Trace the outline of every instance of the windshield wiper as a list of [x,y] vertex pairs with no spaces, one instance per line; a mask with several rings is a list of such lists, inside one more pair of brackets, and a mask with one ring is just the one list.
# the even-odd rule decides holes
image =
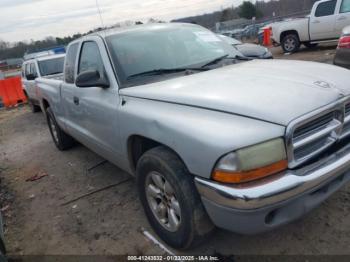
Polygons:
[[233,58],[235,59],[245,61],[249,61],[254,59],[245,56],[237,55],[234,57]]
[[180,72],[193,71],[204,71],[207,69],[201,68],[174,68],[172,69],[157,69],[143,72],[131,75],[127,77],[127,81],[128,80],[135,77],[144,76],[148,76],[159,75],[176,73]]
[[249,58],[244,56],[238,55],[233,56],[235,57],[229,57],[229,54],[227,54],[222,56],[221,56],[210,61],[202,66],[200,67],[203,68],[208,67],[208,66],[216,64],[223,60],[227,59],[240,60],[246,61],[253,60]]
[[202,66],[200,67],[203,68],[204,68],[211,65],[216,64],[221,61],[227,58],[228,58],[229,54],[225,54],[225,55],[218,57],[208,62]]

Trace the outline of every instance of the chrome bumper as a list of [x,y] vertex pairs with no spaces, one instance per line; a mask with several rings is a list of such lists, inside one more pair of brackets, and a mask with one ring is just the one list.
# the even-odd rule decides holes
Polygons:
[[297,170],[288,170],[264,179],[248,183],[237,185],[225,185],[197,177],[195,179],[195,183],[201,197],[218,205],[231,208],[243,210],[249,210],[261,208],[276,204],[288,200],[292,199],[302,194],[320,186],[341,176],[345,173],[350,170],[350,144],[335,153],[323,159]]

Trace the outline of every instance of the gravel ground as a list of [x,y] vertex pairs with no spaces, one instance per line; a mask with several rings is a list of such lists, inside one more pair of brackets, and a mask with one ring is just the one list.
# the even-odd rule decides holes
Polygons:
[[281,47],[271,47],[270,49],[276,59],[298,60],[312,61],[333,64],[334,57],[336,52],[336,45],[332,44],[323,44],[313,49],[309,49],[302,46],[301,47],[300,51],[298,53],[290,54],[284,54]]
[[[0,197],[6,224],[5,238],[10,255],[66,255],[161,254],[165,252],[144,237],[141,232],[143,228],[152,232],[145,218],[138,199],[134,181],[129,175],[109,163],[104,163],[88,171],[88,169],[102,162],[101,158],[80,144],[67,152],[61,152],[56,149],[52,141],[42,113],[33,114],[25,106],[10,110],[0,110],[0,172],[1,184]],[[218,229],[215,234],[197,249],[181,253],[175,250],[175,254],[250,254],[257,255],[262,254],[273,255],[296,254],[300,255],[317,254],[350,254],[350,186],[346,186],[334,195],[318,208],[300,220],[271,232],[255,236],[241,236]],[[278,48],[272,48],[276,58],[299,59],[306,56],[308,60],[331,62],[334,48],[322,48],[318,51],[305,51],[291,55],[282,55]],[[71,202],[70,201],[95,190],[122,182],[121,184]],[[30,183],[25,180],[35,175],[44,176],[40,179]]]

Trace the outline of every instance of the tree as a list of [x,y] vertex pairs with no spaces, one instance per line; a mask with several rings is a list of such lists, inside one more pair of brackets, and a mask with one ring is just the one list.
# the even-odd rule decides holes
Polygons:
[[245,1],[239,6],[239,10],[238,13],[241,18],[252,19],[253,17],[260,18],[262,14],[261,13],[256,7],[255,5],[250,2],[246,1]]
[[222,12],[221,19],[220,17],[220,22],[224,22],[230,20],[230,16],[229,11],[228,9],[224,9]]

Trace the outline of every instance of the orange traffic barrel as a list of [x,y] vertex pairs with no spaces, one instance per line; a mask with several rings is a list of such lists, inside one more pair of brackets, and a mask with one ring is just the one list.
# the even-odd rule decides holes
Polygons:
[[264,34],[263,45],[266,46],[271,46],[271,31],[272,31],[271,27],[267,27],[262,30],[264,30]]
[[14,106],[20,103],[26,102],[27,100],[22,88],[21,78],[19,77],[12,77],[14,78],[3,79],[5,80],[0,80],[0,95],[2,102],[3,103],[5,107],[9,107]]

